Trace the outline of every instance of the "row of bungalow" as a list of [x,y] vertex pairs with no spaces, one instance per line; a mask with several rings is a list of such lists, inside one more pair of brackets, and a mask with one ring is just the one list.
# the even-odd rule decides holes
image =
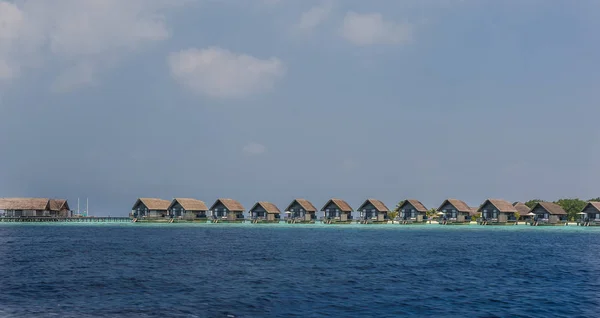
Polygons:
[[0,198],[0,215],[4,217],[14,218],[27,217],[56,217],[61,218],[72,217],[72,212],[66,199],[33,198]]
[[[436,219],[440,224],[447,225],[471,224],[474,218],[479,225],[515,225],[519,222],[532,225],[567,225],[567,214],[561,206],[550,202],[539,202],[531,209],[522,202],[511,203],[500,199],[487,199],[478,207],[471,207],[463,201],[456,199],[446,199],[438,208],[435,216],[428,216],[428,210],[419,200],[411,199],[404,200],[397,208],[398,214],[392,221],[388,214],[390,210],[381,200],[367,199],[357,209],[359,216],[355,221],[353,214],[354,210],[345,200],[333,198],[325,203],[320,210],[322,217],[317,218],[317,208],[307,199],[294,199],[286,208],[282,219],[280,210],[274,203],[263,201],[256,202],[247,212],[251,223],[278,223],[283,220],[288,223],[315,223],[318,219],[325,224],[358,222],[364,224],[397,221],[401,224],[422,224]],[[165,221],[170,222],[183,221],[241,222],[246,220],[244,207],[240,202],[227,198],[217,199],[210,208],[203,201],[189,198],[176,198],[171,201],[154,198],[138,198],[135,203],[130,215],[134,222],[143,221]],[[580,225],[600,225],[600,203],[590,201],[581,213]]]
[[[307,199],[294,199],[284,210],[285,217],[274,203],[263,201],[256,202],[248,212],[249,219],[254,223],[278,223],[283,220],[289,223],[314,223],[318,220],[324,223],[386,223],[390,221],[397,221],[401,224],[422,224],[436,219],[440,224],[470,224],[474,218],[479,225],[514,225],[520,222],[532,225],[567,225],[567,212],[560,205],[549,202],[540,202],[531,208],[520,202],[511,203],[500,199],[487,199],[478,207],[470,207],[463,201],[455,199],[446,199],[437,209],[435,215],[427,215],[428,210],[419,200],[411,199],[404,200],[397,208],[398,214],[393,219],[389,217],[389,209],[381,200],[367,199],[357,208],[358,218],[354,220],[353,209],[345,200],[333,198],[326,202],[320,210],[322,217],[317,217],[318,209]],[[218,198],[210,208],[202,201],[189,198],[176,198],[170,201],[154,198],[138,198],[134,204],[130,216],[135,221],[162,221],[172,222],[187,221],[240,222],[245,220],[245,207],[239,202],[232,199]],[[0,198],[0,216],[9,218],[42,217],[68,218],[74,216],[66,199],[33,198]],[[584,226],[600,226],[600,202],[588,202],[579,214],[578,224]]]

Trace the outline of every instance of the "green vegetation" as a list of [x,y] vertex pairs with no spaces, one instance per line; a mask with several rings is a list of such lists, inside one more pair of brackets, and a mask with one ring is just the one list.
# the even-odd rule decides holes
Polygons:
[[433,208],[429,209],[426,213],[426,214],[428,218],[432,218],[437,215],[437,213],[436,209]]
[[544,200],[536,199],[532,199],[534,200],[530,200],[526,202],[525,201],[525,205],[529,207],[531,209],[539,202],[545,202]]
[[393,210],[395,211],[389,211],[388,214],[388,219],[389,219],[394,223],[395,218],[399,215],[398,211]]
[[567,212],[568,216],[568,220],[572,221],[576,220],[577,216],[577,213],[581,212],[585,206],[586,205],[586,201],[581,200],[578,198],[575,198],[571,199],[561,199],[557,201],[553,202],[559,205]]

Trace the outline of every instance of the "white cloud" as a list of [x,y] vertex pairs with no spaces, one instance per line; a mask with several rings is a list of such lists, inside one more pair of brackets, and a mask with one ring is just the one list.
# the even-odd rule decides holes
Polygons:
[[329,16],[333,8],[332,2],[327,1],[319,5],[313,7],[309,10],[305,12],[301,15],[300,20],[296,25],[296,28],[303,31],[311,31],[325,21]]
[[266,151],[266,147],[264,145],[257,143],[250,143],[246,145],[245,145],[242,150],[244,154],[249,155],[258,155],[262,154]]
[[198,94],[216,98],[240,98],[255,94],[267,92],[272,89],[275,83],[285,75],[285,65],[278,58],[260,59],[249,55],[236,53],[217,47],[211,47],[206,49],[189,49],[171,53],[167,60],[173,78],[188,89]]
[[380,13],[375,13],[361,14],[353,12],[348,12],[345,16],[342,27],[341,33],[344,38],[355,45],[364,46],[378,44],[401,44],[409,42],[412,38],[413,26],[408,23],[398,23],[391,21],[384,20]]
[[188,2],[184,0],[70,0],[38,1],[18,0],[10,2],[0,0],[0,78],[9,79],[17,76],[28,68],[42,67],[50,64],[67,69],[66,73],[59,76],[57,86],[64,90],[91,83],[94,79],[94,75],[104,68],[113,66],[126,54],[138,50],[147,44],[163,40],[169,37],[169,32],[163,15],[166,9]]

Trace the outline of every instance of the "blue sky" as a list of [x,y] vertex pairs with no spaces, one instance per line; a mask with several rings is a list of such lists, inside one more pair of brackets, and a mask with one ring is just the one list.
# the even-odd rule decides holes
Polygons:
[[596,128],[600,112],[600,77],[598,32],[600,25],[600,6],[597,1],[292,1],[112,0],[0,1],[0,196],[67,197],[74,207],[77,198],[90,197],[90,210],[98,214],[126,215],[137,197],[194,197],[211,203],[220,196],[238,199],[248,208],[257,200],[272,201],[282,208],[295,197],[305,197],[320,207],[329,197],[345,198],[355,209],[367,197],[379,198],[392,208],[401,199],[418,198],[428,207],[436,207],[447,197],[459,198],[474,206],[491,197],[512,201],[536,198],[553,200],[564,197],[592,198],[600,195],[599,133]]

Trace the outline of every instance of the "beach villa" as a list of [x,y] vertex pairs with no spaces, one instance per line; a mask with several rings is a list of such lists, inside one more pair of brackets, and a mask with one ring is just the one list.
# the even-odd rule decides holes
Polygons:
[[258,201],[249,211],[252,222],[253,223],[265,222],[270,223],[279,223],[280,219],[280,211],[278,207],[274,204],[269,202],[263,201]]
[[72,216],[72,212],[69,207],[67,200],[63,199],[33,198],[0,198],[0,210],[4,211],[4,217],[57,217],[64,218]]
[[532,220],[531,210],[528,206],[521,202],[514,202],[513,205],[517,211],[518,215],[519,214],[517,222],[518,221],[524,221],[528,222],[531,218]]
[[425,223],[427,219],[427,210],[425,206],[419,201],[414,199],[407,199],[402,202],[398,208],[398,216],[401,224]]
[[323,222],[328,224],[337,223],[352,223],[352,209],[350,205],[346,201],[339,199],[334,199],[328,200],[321,210],[324,214]]
[[539,202],[530,210],[535,215],[530,223],[530,224],[535,226],[540,225],[566,225],[568,220],[567,219],[567,213],[560,205],[550,202]]
[[478,208],[477,212],[481,213],[481,216],[478,220],[478,224],[483,225],[514,225],[518,222],[515,214],[517,210],[511,203],[505,200],[497,199],[488,199]]
[[581,218],[579,224],[583,226],[600,226],[600,202],[588,202],[582,210],[580,214]]
[[316,219],[316,214],[317,210],[315,206],[309,201],[305,199],[294,199],[289,205],[286,209],[286,215],[288,223],[314,223]]
[[175,198],[170,204],[168,208],[169,215],[176,219],[189,220],[206,220],[208,208],[204,202],[200,200],[189,198]]
[[374,199],[367,199],[358,209],[360,216],[360,222],[364,224],[373,223],[384,223],[388,221],[388,213],[389,209],[387,207],[382,201]]
[[152,219],[165,218],[168,214],[168,209],[171,203],[170,201],[156,198],[138,198],[132,208],[132,213],[131,211],[130,217],[136,220],[141,219]]
[[217,223],[220,222],[239,222],[244,220],[244,208],[241,203],[235,200],[226,198],[221,198],[216,200],[214,204],[211,206],[210,210],[213,222]]
[[454,199],[446,199],[439,207],[437,210],[440,216],[439,221],[440,224],[470,224],[471,216],[475,212],[466,203],[460,200]]

